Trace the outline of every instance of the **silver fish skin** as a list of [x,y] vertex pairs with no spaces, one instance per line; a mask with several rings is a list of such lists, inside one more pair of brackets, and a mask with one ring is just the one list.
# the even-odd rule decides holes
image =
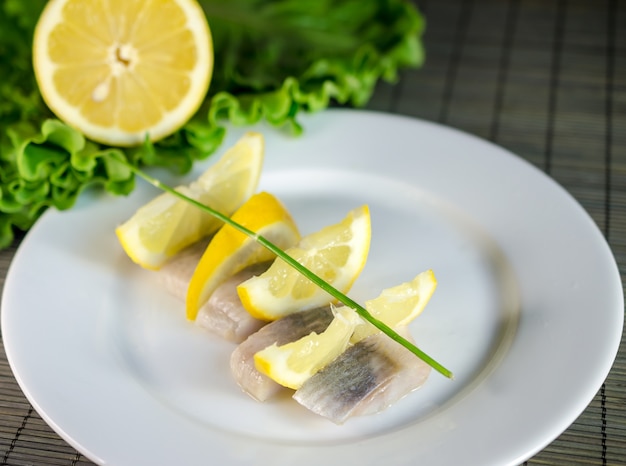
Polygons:
[[379,413],[422,385],[430,374],[431,367],[402,346],[380,332],[370,336],[350,347],[324,368],[310,378],[294,393],[293,398],[299,403],[313,412],[326,418],[337,424],[344,424],[349,417]]
[[264,326],[267,322],[253,317],[243,306],[237,292],[237,286],[247,279],[260,274],[267,270],[272,262],[265,262],[250,266],[237,273],[219,285],[211,295],[209,299],[199,310],[195,323],[231,342],[240,343]]
[[243,391],[258,401],[265,401],[286,389],[257,370],[254,363],[254,354],[263,349],[275,343],[280,346],[297,340],[313,332],[320,333],[326,330],[333,318],[333,313],[329,305],[319,308],[297,312],[284,317],[268,324],[255,333],[251,335],[235,349],[231,356],[230,365],[233,376]]

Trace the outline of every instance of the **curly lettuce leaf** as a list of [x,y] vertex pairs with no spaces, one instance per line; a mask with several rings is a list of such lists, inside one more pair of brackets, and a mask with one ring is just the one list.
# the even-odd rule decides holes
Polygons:
[[45,105],[38,90],[31,64],[32,33],[46,0],[4,0],[0,5],[0,119],[0,248],[10,245],[16,230],[27,230],[47,208],[67,209],[72,207],[80,193],[89,186],[101,186],[110,193],[124,195],[133,190],[133,176],[113,161],[114,157],[122,156],[134,164],[164,166],[181,173],[189,171],[195,161],[208,157],[220,147],[226,131],[225,124],[250,125],[264,120],[295,135],[303,130],[297,119],[299,113],[319,111],[333,104],[360,106],[366,104],[379,80],[394,82],[401,68],[420,66],[424,57],[421,40],[425,20],[407,0],[200,0],[209,22],[213,38],[215,62],[210,90],[198,113],[178,132],[156,143],[148,141],[136,148],[114,148],[95,143],[55,118]]
[[378,80],[396,81],[398,68],[421,66],[424,56],[420,38],[424,28],[423,18],[411,4],[405,1],[321,0],[301,0],[261,1],[238,0],[217,2],[203,1],[215,43],[220,45],[215,51],[216,64],[212,85],[213,96],[209,110],[210,127],[218,128],[221,120],[243,125],[252,124],[264,119],[277,126],[285,125],[297,134],[302,130],[295,117],[301,111],[317,111],[328,107],[331,102],[361,106],[367,103]]
[[82,134],[57,120],[50,119],[44,121],[39,128],[26,123],[16,124],[7,129],[7,137],[11,141],[9,145],[2,147],[0,161],[0,212],[0,247],[9,246],[14,236],[13,228],[24,230],[28,229],[42,212],[52,206],[61,210],[72,207],[80,193],[90,185],[100,185],[113,194],[127,194],[134,188],[134,179],[131,172],[120,164],[114,162],[114,157],[124,156],[118,148],[103,148],[85,139]]

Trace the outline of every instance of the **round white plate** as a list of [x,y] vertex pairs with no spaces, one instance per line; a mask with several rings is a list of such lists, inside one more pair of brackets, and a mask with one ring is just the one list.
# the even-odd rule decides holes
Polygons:
[[[519,158],[485,141],[448,128],[413,119],[360,111],[334,110],[304,118],[305,136],[292,138],[266,128],[266,161],[259,190],[270,190],[286,203],[305,234],[339,220],[351,209],[365,203],[370,205],[373,227],[370,260],[350,294],[361,302],[432,267],[440,286],[425,311],[412,325],[412,333],[420,347],[455,373],[454,381],[433,372],[424,386],[379,415],[351,419],[342,427],[311,414],[288,397],[262,405],[239,392],[228,371],[228,356],[234,347],[185,321],[183,305],[156,286],[154,274],[136,267],[124,256],[113,230],[157,191],[139,179],[136,191],[126,199],[90,192],[69,212],[48,211],[22,242],[7,276],[2,304],[2,330],[8,358],[19,383],[36,410],[67,441],[96,463],[116,465],[343,465],[516,465],[535,453],[566,429],[590,402],[607,375],[617,352],[623,323],[623,295],[616,263],[602,235],[585,211],[555,182]],[[178,182],[191,180],[218,157],[197,165],[193,174]],[[231,130],[223,148],[232,144],[244,130]]]

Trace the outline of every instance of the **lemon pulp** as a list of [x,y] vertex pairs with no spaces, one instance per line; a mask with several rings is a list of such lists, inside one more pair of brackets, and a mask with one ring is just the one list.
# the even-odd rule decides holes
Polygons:
[[[286,250],[287,254],[343,293],[347,292],[363,269],[368,256],[371,237],[371,228],[369,208],[365,205],[350,211],[343,220],[304,237],[297,245]],[[250,279],[238,286],[238,293],[243,305],[254,317],[265,320],[274,320],[292,312],[308,309],[326,304],[334,300],[329,294],[278,257],[265,273]]]
[[210,31],[203,11],[195,0],[152,0],[138,1],[116,0],[51,0],[46,6],[36,26],[33,44],[33,61],[36,78],[44,101],[58,117],[90,138],[103,144],[126,146],[143,142],[147,136],[152,140],[160,139],[177,130],[196,112],[206,95],[213,69],[213,51]]

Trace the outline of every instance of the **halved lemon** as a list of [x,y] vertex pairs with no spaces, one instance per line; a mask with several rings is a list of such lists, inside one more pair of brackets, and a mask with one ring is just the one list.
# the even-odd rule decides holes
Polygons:
[[116,0],[50,0],[46,6],[36,26],[33,45],[33,61],[36,78],[44,101],[59,118],[95,141],[110,145],[126,146],[142,143],[147,136],[153,141],[175,132],[198,110],[207,92],[213,68],[213,49],[210,32],[204,12],[195,0],[154,0],[138,1]]
[[[371,236],[371,225],[369,207],[363,206],[351,211],[341,222],[326,227],[319,231],[303,237],[297,246],[287,249],[286,253],[343,293],[348,291],[364,267],[369,251]],[[238,293],[243,305],[254,317],[265,320],[274,320],[295,311],[304,310],[327,304],[335,299],[278,257],[268,270],[260,276],[251,278],[238,286]]]
[[325,331],[319,334],[314,332],[296,341],[280,346],[274,344],[258,352],[254,356],[255,365],[258,371],[266,375],[281,385],[296,390],[309,378],[324,367],[344,351],[348,344],[355,325],[360,321],[354,309],[343,307],[335,311],[335,316]]
[[[172,256],[187,246],[215,232],[222,226],[222,222],[195,206],[168,193],[164,193],[138,209],[130,219],[116,229],[116,233],[123,248],[133,261],[145,268],[157,270]],[[264,141],[261,134],[251,132],[246,134],[213,165],[206,170],[198,179],[187,186],[179,186],[177,190],[225,215],[229,216],[253,194],[258,184],[264,156]]]
[[[389,326],[394,329],[408,325],[413,320],[420,315],[430,300],[437,286],[437,281],[432,270],[428,270],[419,274],[411,281],[383,290],[378,297],[365,302],[365,307],[369,313]],[[355,343],[364,338],[380,331],[368,322],[363,321],[355,330],[350,342]]]
[[[268,261],[277,256],[248,236],[229,225],[224,225],[211,240],[200,260],[189,283],[186,301],[187,318],[194,321],[199,309],[209,298],[214,290],[227,278],[253,264]],[[285,249],[294,245],[301,239],[298,229],[291,215],[277,198],[265,191],[254,195],[233,214],[232,220],[270,241],[280,248]]]

